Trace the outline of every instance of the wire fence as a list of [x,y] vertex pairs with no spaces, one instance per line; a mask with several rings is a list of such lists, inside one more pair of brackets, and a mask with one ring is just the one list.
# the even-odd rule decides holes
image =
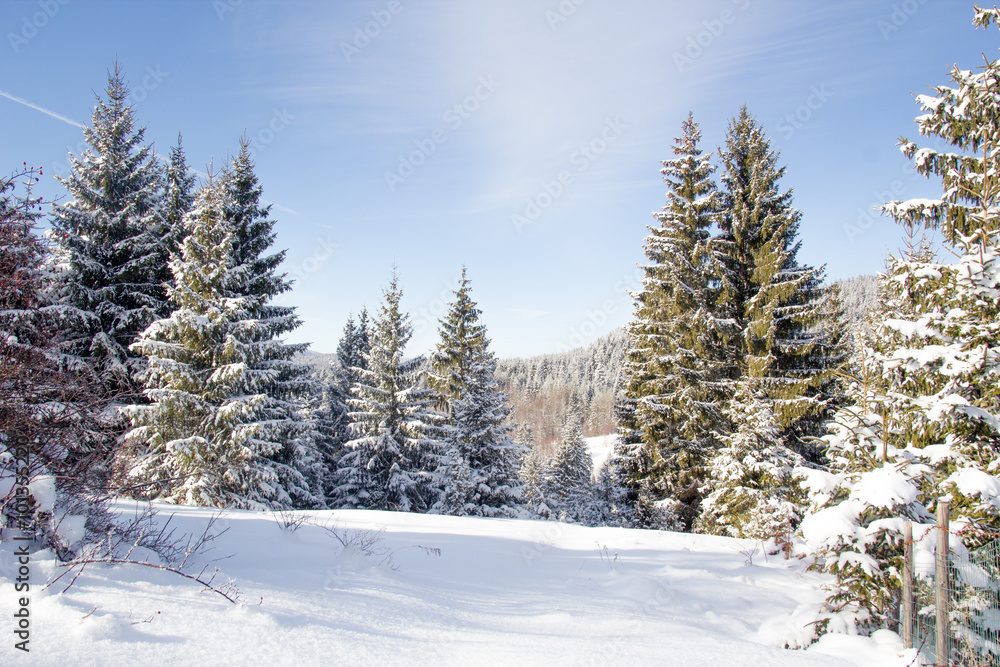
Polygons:
[[935,655],[947,655],[949,667],[1000,667],[1000,539],[964,556],[952,553],[948,559],[946,588],[948,602],[947,627],[943,637],[946,645],[940,654],[937,646],[936,581],[932,579],[919,579],[914,582],[914,610],[911,626],[913,647],[919,647],[920,659],[917,664],[936,665]]

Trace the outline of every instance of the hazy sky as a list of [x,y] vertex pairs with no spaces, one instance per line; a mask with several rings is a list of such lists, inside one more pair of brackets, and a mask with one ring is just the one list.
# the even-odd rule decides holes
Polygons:
[[117,56],[131,82],[137,117],[158,152],[165,155],[181,131],[190,165],[200,171],[236,151],[243,132],[252,138],[265,199],[274,203],[278,247],[289,249],[285,268],[297,283],[283,303],[296,306],[305,324],[289,340],[312,342],[315,351],[334,351],[348,313],[376,309],[395,262],[416,332],[410,353],[422,353],[434,346],[436,327],[464,264],[499,356],[523,356],[583,345],[629,319],[646,229],[666,200],[659,170],[689,110],[703,127],[705,151],[716,152],[730,118],[745,102],[770,134],[803,217],[801,261],[826,266],[829,279],[877,272],[902,235],[893,223],[870,212],[881,199],[934,195],[939,191],[914,175],[895,145],[901,133],[915,140],[913,94],[946,82],[953,63],[969,69],[996,55],[997,33],[972,29],[972,3],[944,0],[804,2],[800,0],[635,1],[611,0],[387,0],[290,3],[229,0],[102,2],[85,0],[0,1],[0,170],[11,171],[24,161],[46,168],[45,195],[64,192],[50,176],[65,170],[67,150],[77,152],[107,70]]

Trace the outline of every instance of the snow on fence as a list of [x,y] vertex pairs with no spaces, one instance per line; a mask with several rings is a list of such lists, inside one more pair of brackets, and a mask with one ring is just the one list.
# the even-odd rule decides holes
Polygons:
[[920,664],[947,667],[1000,667],[1000,540],[996,540],[968,554],[957,554],[947,549],[948,521],[948,504],[942,501],[939,514],[938,529],[939,536],[934,579],[913,578],[914,568],[911,529],[907,526],[901,607],[901,629],[905,646],[920,648]]

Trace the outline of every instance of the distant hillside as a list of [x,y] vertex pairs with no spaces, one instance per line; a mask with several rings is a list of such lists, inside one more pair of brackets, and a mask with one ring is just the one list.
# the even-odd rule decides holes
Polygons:
[[838,281],[834,284],[839,285],[842,299],[848,318],[851,322],[861,322],[866,314],[878,303],[878,280],[876,275],[866,275]]
[[330,374],[332,369],[336,368],[338,361],[336,354],[328,353],[323,353],[308,352],[301,354],[294,356],[292,360],[298,363],[312,366],[316,369],[317,373],[323,376]]
[[589,346],[563,353],[543,355],[524,359],[504,359],[498,363],[497,376],[509,396],[512,409],[511,422],[528,424],[532,429],[536,446],[544,452],[549,454],[557,440],[571,405],[579,405],[584,424],[584,435],[589,436],[605,435],[614,432],[614,392],[620,377],[624,360],[625,332],[622,327],[599,339]]

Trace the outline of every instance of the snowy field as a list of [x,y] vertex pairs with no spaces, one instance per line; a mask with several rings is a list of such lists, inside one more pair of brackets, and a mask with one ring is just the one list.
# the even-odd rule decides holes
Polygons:
[[599,436],[589,437],[584,439],[588,450],[593,460],[593,470],[594,468],[595,478],[611,455],[617,438],[617,434],[610,434]]
[[[811,619],[823,597],[822,578],[772,555],[767,558],[748,541],[675,533],[587,527],[535,521],[482,519],[364,511],[302,512],[310,521],[336,527],[343,538],[382,531],[372,554],[345,547],[316,524],[284,531],[271,513],[227,511],[216,526],[226,529],[198,565],[219,557],[220,583],[232,577],[244,603],[238,606],[175,574],[132,565],[90,565],[68,590],[60,594],[68,576],[54,589],[31,588],[32,631],[30,656],[14,650],[9,628],[0,661],[4,665],[597,665],[909,665],[913,655],[903,655],[895,635],[883,633],[875,638],[830,637],[806,650],[787,650],[775,645],[802,632],[793,620]],[[174,513],[173,523],[183,531],[200,535],[213,513],[210,509],[159,505],[161,520]],[[14,566],[10,548],[4,549],[0,576],[2,616],[12,624]],[[31,579],[38,583],[53,573],[54,561],[35,560]]]

